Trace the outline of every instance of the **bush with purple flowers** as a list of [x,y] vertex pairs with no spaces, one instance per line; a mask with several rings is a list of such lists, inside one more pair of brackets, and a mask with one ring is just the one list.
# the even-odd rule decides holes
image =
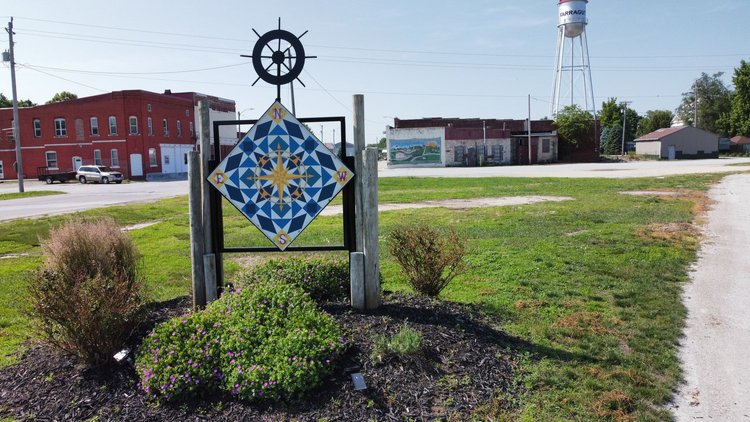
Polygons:
[[262,281],[272,280],[297,286],[309,293],[312,299],[319,303],[329,301],[344,300],[349,297],[349,261],[329,259],[320,257],[308,258],[293,257],[284,259],[272,259],[249,270],[242,275],[237,283],[239,287],[256,283]]
[[141,380],[139,385],[149,398],[158,401],[176,400],[224,391],[245,400],[278,399],[298,396],[316,386],[333,369],[333,362],[345,346],[339,327],[331,317],[320,310],[301,288],[279,283],[259,282],[247,288],[226,293],[204,311],[175,318],[157,327],[144,341],[137,353],[136,368]]

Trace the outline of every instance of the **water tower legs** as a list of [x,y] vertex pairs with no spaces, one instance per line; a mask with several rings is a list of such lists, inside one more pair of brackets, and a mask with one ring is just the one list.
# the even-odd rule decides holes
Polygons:
[[[564,106],[575,104],[577,98],[582,102],[585,110],[595,115],[596,111],[591,74],[588,44],[585,28],[579,35],[572,37],[565,37],[565,26],[559,26],[558,31],[557,50],[556,54],[551,113],[554,117]],[[563,84],[568,82],[569,76],[569,86],[570,104],[561,104],[561,93]],[[566,40],[570,40],[569,46],[570,52],[566,54]],[[582,80],[583,87],[576,77],[579,72]]]

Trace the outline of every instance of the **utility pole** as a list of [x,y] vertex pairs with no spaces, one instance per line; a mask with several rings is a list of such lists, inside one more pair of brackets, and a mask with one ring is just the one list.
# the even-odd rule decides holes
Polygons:
[[628,105],[632,102],[630,101],[624,101],[621,103],[623,106],[623,121],[622,140],[621,153],[624,157],[625,153],[625,141],[627,109]]
[[693,126],[698,129],[698,85],[697,80],[694,84],[694,122]]
[[24,193],[24,183],[22,159],[21,145],[20,126],[18,105],[16,84],[15,71],[15,66],[13,33],[13,19],[12,17],[6,29],[9,35],[9,58],[10,62],[13,104],[13,115],[14,119],[13,124],[13,134],[16,147],[16,162],[19,192]]
[[531,97],[529,93],[528,98],[528,126],[527,130],[528,140],[528,147],[529,165],[533,164],[532,163],[532,147],[531,124]]

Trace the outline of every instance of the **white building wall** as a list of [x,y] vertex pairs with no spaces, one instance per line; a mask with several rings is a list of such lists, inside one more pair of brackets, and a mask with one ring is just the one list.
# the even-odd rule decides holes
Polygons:
[[[226,125],[219,128],[220,144],[222,145],[233,145],[237,143],[237,125]],[[210,124],[209,131],[213,138],[213,122],[218,121],[237,120],[236,112],[226,112],[209,109],[209,114]],[[196,135],[199,144],[200,134],[202,129],[199,106],[195,106],[194,108]],[[184,127],[183,130],[187,130]]]
[[658,141],[640,141],[635,143],[636,145],[636,155],[647,155],[661,157],[666,157],[667,152],[666,150],[662,151],[662,142]]

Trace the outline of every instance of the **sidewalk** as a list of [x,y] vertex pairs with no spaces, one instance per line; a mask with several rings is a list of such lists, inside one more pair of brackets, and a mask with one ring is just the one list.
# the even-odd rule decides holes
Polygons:
[[681,345],[681,358],[686,382],[676,394],[673,411],[678,421],[750,421],[750,361],[747,356],[750,349],[750,175],[730,175],[710,190],[709,195],[715,203],[708,216],[698,260],[691,278],[692,282],[685,286],[683,299],[689,313]]

